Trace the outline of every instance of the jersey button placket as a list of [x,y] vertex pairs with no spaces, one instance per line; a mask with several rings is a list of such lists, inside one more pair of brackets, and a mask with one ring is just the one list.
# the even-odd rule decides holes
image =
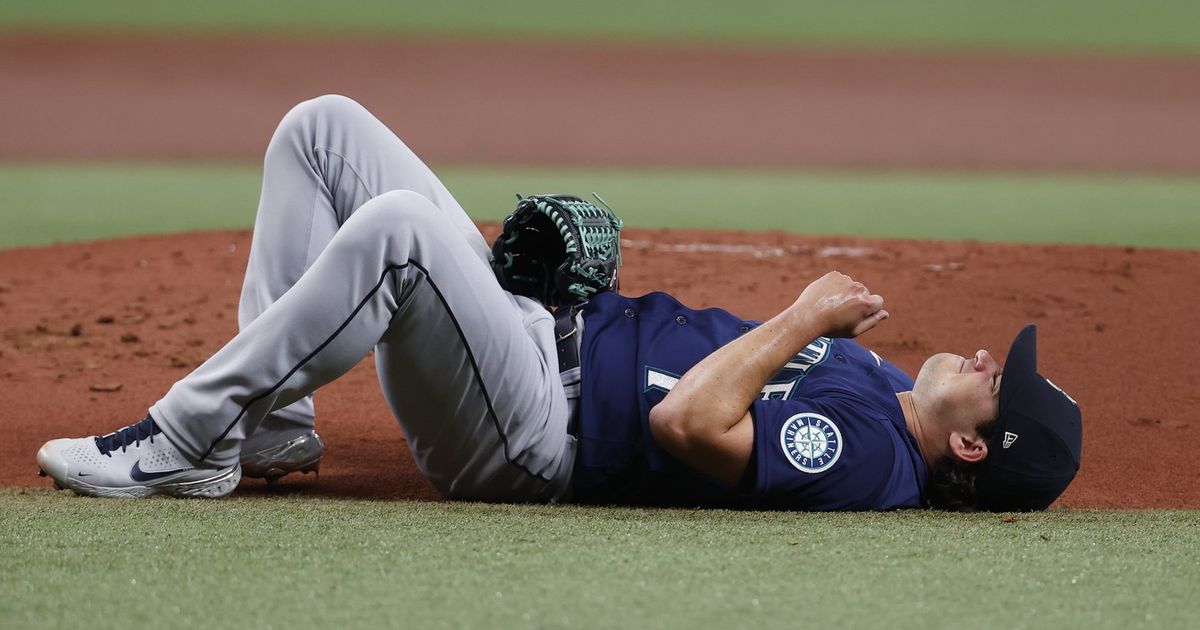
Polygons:
[[680,325],[686,325],[687,321],[687,318],[683,315],[677,315],[675,319],[676,323]]
[[636,314],[634,310],[631,308],[626,308],[624,311],[624,315],[628,318],[634,318]]

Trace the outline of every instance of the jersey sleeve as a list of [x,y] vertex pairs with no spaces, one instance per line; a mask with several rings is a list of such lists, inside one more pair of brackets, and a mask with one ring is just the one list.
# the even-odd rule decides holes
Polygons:
[[834,396],[820,399],[757,400],[750,409],[754,425],[754,445],[752,461],[740,488],[766,507],[803,510],[876,510],[919,506],[919,492],[911,464],[897,455],[898,437],[888,421],[883,421],[866,405]]

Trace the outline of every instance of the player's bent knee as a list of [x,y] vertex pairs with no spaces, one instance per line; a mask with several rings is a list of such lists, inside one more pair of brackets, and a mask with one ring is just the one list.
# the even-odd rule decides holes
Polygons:
[[354,217],[364,227],[378,234],[417,233],[428,230],[443,229],[448,223],[438,208],[425,196],[410,190],[396,190],[384,193],[370,200],[356,211]]
[[368,114],[364,107],[349,97],[336,94],[327,94],[301,102],[293,107],[284,117],[279,126],[277,133],[285,133],[290,131],[313,128],[313,123],[343,120],[355,116]]
[[311,115],[322,116],[327,116],[331,118],[337,118],[347,115],[354,115],[364,112],[365,108],[356,101],[346,96],[337,94],[326,94],[300,103],[295,107],[302,108]]

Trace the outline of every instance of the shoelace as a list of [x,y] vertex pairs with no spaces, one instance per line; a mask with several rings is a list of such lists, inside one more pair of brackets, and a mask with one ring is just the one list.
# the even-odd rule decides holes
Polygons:
[[153,444],[153,436],[161,433],[161,429],[156,425],[152,417],[148,415],[145,419],[109,434],[95,438],[95,443],[100,453],[111,457],[110,452],[119,449],[124,452],[129,445],[139,446],[141,441],[147,440]]

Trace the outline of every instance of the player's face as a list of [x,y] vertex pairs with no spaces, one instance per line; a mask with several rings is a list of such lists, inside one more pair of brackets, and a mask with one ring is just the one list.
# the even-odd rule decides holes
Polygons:
[[934,413],[938,422],[946,423],[945,428],[973,434],[977,425],[997,417],[1001,367],[988,351],[980,349],[971,358],[948,353],[937,354],[928,359],[919,372],[914,385],[914,396],[920,396]]

